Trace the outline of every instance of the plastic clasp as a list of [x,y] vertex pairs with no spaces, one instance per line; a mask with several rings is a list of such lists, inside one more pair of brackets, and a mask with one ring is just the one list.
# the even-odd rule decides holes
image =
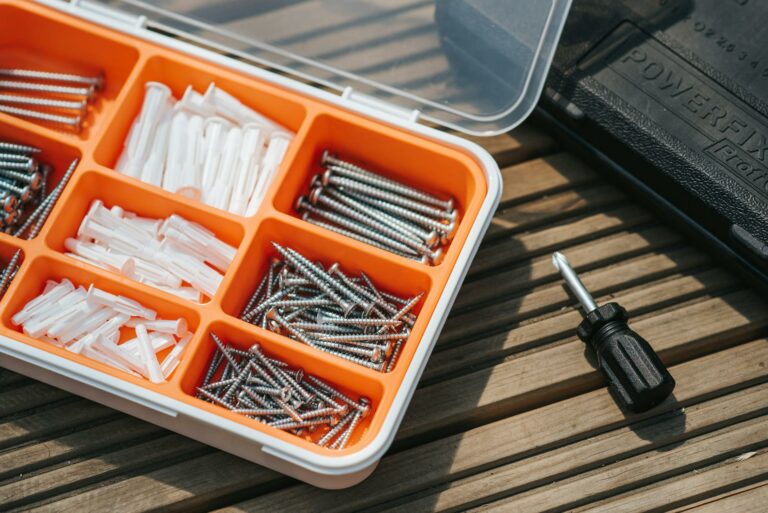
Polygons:
[[99,17],[107,18],[111,21],[137,29],[145,28],[147,24],[147,17],[143,15],[135,15],[126,13],[117,9],[98,2],[87,0],[70,0],[69,5],[69,9],[76,12],[83,11]]
[[384,101],[373,96],[358,92],[351,87],[346,87],[342,93],[341,97],[346,100],[355,104],[364,106],[367,109],[374,109],[378,111],[382,111],[390,115],[394,115],[414,123],[418,122],[421,112],[416,109],[407,109]]

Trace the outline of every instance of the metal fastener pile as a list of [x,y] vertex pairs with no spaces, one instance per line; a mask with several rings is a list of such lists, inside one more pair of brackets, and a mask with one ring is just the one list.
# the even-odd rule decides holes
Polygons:
[[326,171],[312,178],[310,195],[299,198],[296,207],[306,221],[395,254],[427,264],[438,265],[444,257],[443,248],[454,234],[458,225],[457,213],[453,199],[441,199],[433,195],[388,178],[336,157],[325,151],[320,162]]
[[0,140],[0,227],[4,232],[19,237],[31,239],[37,235],[74,171],[80,159],[73,160],[57,186],[46,195],[46,183],[52,170],[50,166],[40,163],[35,155],[42,151],[38,148]]
[[[157,318],[157,312],[129,298],[104,291],[91,285],[87,290],[83,286],[76,287],[66,278],[60,282],[48,281],[43,293],[29,301],[23,308],[12,317],[12,322],[19,327],[29,336],[83,355],[138,377],[143,377],[155,383],[164,382],[177,366],[186,347],[192,337],[185,319],[166,320]],[[119,342],[122,328],[133,328],[136,336],[130,340]],[[158,359],[157,352],[172,348],[161,363]]]
[[412,311],[422,298],[423,293],[410,298],[402,298],[379,290],[363,272],[355,278],[345,274],[337,263],[325,268],[320,264],[311,261],[296,251],[273,242],[275,248],[282,258],[274,260],[241,314],[241,319],[286,336],[319,350],[381,372],[391,371],[416,319]]
[[77,132],[81,130],[82,122],[88,105],[95,97],[97,91],[104,88],[104,75],[85,76],[40,70],[1,68],[0,73],[0,112],[23,118],[27,118],[57,125],[63,125]]
[[[216,334],[210,333],[211,338],[217,346],[201,385],[197,389],[197,397],[264,423],[272,427],[314,440],[317,445],[334,449],[344,449],[361,420],[369,414],[370,401],[362,396],[356,401],[323,381],[311,375],[305,375],[302,369],[290,368],[287,363],[267,356],[258,344],[254,344],[246,351],[239,350],[229,344],[224,344]],[[327,430],[318,438],[318,430]],[[217,381],[212,380],[218,375]]]

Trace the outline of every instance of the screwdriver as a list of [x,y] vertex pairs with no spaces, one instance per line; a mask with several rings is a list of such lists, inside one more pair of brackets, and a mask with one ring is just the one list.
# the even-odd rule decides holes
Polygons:
[[555,252],[552,257],[553,264],[560,273],[584,311],[585,317],[577,329],[577,336],[592,349],[601,370],[614,394],[630,411],[638,413],[649,410],[665,400],[672,392],[675,386],[675,381],[649,343],[629,328],[627,311],[617,303],[611,302],[598,307],[562,252]]

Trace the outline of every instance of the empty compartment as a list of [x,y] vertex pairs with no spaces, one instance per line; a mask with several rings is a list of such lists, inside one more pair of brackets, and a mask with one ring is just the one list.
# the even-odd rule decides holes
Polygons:
[[[39,169],[41,176],[47,176],[43,192],[47,194],[57,186],[75,159],[81,157],[80,151],[74,147],[43,135],[34,130],[30,130],[14,125],[12,119],[7,122],[0,121],[0,141],[16,144],[35,147],[42,150],[34,155],[36,161],[49,169]],[[24,209],[25,214],[34,210],[36,204],[31,204]],[[50,219],[46,221],[46,225],[50,224]],[[35,193],[35,197],[39,197],[39,193]]]
[[[98,125],[103,113],[113,106],[123,85],[138,59],[138,50],[118,42],[107,36],[108,32],[84,21],[32,5],[7,5],[0,5],[0,68],[33,70],[89,76],[104,75],[104,88],[96,92],[83,117],[82,129],[78,134],[80,138],[86,139],[94,127]],[[25,118],[29,121],[65,132],[64,125],[36,121]],[[50,110],[54,114],[73,115],[70,111]],[[61,82],[43,81],[48,84],[78,86]],[[26,81],[30,79],[1,77],[0,80],[14,80]],[[45,96],[50,98],[63,99],[73,99],[68,96]],[[12,93],[0,87],[0,94]],[[22,91],[14,91],[13,94],[30,95]],[[28,107],[15,103],[14,107]]]
[[[95,369],[146,386],[170,387],[168,383],[155,384],[148,380],[97,361],[82,354],[75,353],[44,340],[31,337],[24,333],[23,327],[14,323],[12,319],[27,303],[43,293],[49,280],[59,283],[64,279],[70,280],[75,287],[81,286],[87,289],[91,285],[105,292],[122,296],[138,302],[144,307],[156,311],[157,319],[174,320],[183,319],[181,326],[185,324],[189,332],[194,333],[200,322],[199,314],[194,310],[177,303],[164,300],[115,280],[97,271],[91,271],[78,265],[63,261],[61,257],[40,256],[34,259],[25,270],[21,280],[15,282],[5,303],[2,314],[2,331],[20,343],[25,343],[50,352]],[[133,327],[123,327],[120,331],[119,345],[136,336]],[[157,353],[157,358],[161,363],[173,348],[169,347]],[[182,360],[188,354],[186,350],[181,354]],[[175,376],[171,373],[170,380]]]
[[[269,218],[260,224],[255,239],[247,249],[239,267],[235,272],[232,283],[222,297],[221,305],[226,314],[240,318],[251,296],[267,273],[273,259],[283,259],[272,243],[296,250],[310,261],[322,264],[326,270],[336,262],[347,277],[356,277],[362,272],[370,279],[378,290],[406,300],[423,294],[409,313],[416,317],[407,339],[401,344],[400,353],[393,356],[394,363],[389,370],[405,364],[403,354],[413,352],[404,348],[417,342],[429,319],[429,314],[421,315],[431,288],[431,278],[415,263],[402,265],[396,260],[375,255],[363,248],[350,244],[342,237],[314,229],[291,218],[281,219]],[[295,344],[303,344],[296,340],[288,339]],[[316,349],[312,349],[325,354],[332,354]],[[354,309],[359,313],[362,309]]]
[[[67,202],[67,208],[61,212],[55,220],[47,238],[47,244],[53,249],[63,253],[72,250],[66,247],[67,238],[77,238],[79,229],[84,218],[95,201],[100,200],[105,208],[120,207],[127,213],[132,213],[144,218],[163,220],[175,214],[212,232],[217,239],[229,246],[239,248],[245,231],[239,223],[221,216],[214,211],[190,204],[179,197],[154,189],[148,188],[109,172],[91,170],[79,177]],[[135,263],[134,257],[134,273],[125,268],[124,275],[140,280],[141,270]],[[223,272],[209,265],[217,273]],[[210,300],[210,296],[205,295],[205,301]],[[117,274],[118,270],[112,269]],[[190,284],[185,282],[185,287]]]
[[[282,133],[299,131],[306,114],[305,108],[284,91],[203,62],[195,62],[181,56],[173,60],[158,56],[149,60],[136,80],[110,130],[97,147],[95,157],[100,164],[115,169],[133,169],[126,174],[136,175],[139,180],[152,183],[172,191],[180,191],[192,199],[199,200],[201,194],[205,203],[214,205],[221,209],[245,215],[245,211],[239,212],[229,206],[219,205],[212,201],[215,186],[219,185],[229,171],[238,167],[226,165],[222,155],[210,160],[211,163],[222,162],[209,167],[204,151],[194,168],[197,179],[190,178],[191,165],[183,165],[183,179],[185,187],[178,188],[177,178],[167,181],[168,168],[146,175],[146,157],[153,148],[146,148],[145,157],[133,166],[127,164],[130,160],[121,160],[128,135],[144,103],[147,82],[159,82],[169,88],[173,98],[180,101],[189,87],[193,88],[201,99],[213,82],[218,90],[226,92],[257,113],[280,125]],[[188,135],[182,152],[184,158],[192,158],[187,154],[191,141],[189,133],[203,131],[217,118],[224,128],[224,135],[216,140],[206,131],[206,144],[213,140],[219,141],[213,145],[223,152],[227,146],[226,132],[234,126],[233,117],[224,118],[207,111],[199,115],[203,121],[203,126],[191,131],[188,123],[185,128],[176,128]],[[173,129],[189,122],[183,120],[177,125],[175,116],[168,121],[169,135],[168,151],[171,152],[173,141]],[[229,179],[233,190],[245,190],[249,187],[237,187],[237,179]],[[202,186],[205,176],[214,177],[208,186]],[[214,175],[203,173],[204,169],[220,170]],[[235,145],[239,148],[249,148],[246,142]],[[290,151],[290,144],[286,142],[288,154],[280,162],[284,163]],[[193,116],[192,111],[184,110],[190,121]],[[271,129],[262,129],[261,135],[269,134]],[[262,158],[268,153],[264,146]],[[272,137],[261,142],[268,144]],[[242,127],[247,126],[242,122],[236,125]],[[190,181],[196,183],[196,187],[189,185]],[[256,172],[247,175],[256,176]]]
[[[453,201],[456,223],[441,243],[436,243],[434,248],[447,252],[452,239],[459,239],[471,226],[485,194],[485,179],[478,165],[462,153],[429,141],[413,137],[391,128],[343,114],[333,115],[326,114],[315,118],[289,168],[281,176],[270,192],[274,195],[273,204],[279,211],[299,217],[297,199],[310,193],[326,170],[321,164],[325,152],[377,174],[429,194],[442,202]],[[319,200],[315,207],[339,213],[337,209]],[[309,214],[314,218],[330,224],[338,224],[320,215]],[[436,264],[442,261],[443,254],[434,260]],[[451,221],[447,219],[443,223],[450,225]],[[402,216],[387,212],[397,218]],[[376,223],[378,230],[381,223]],[[448,207],[432,207],[442,209]]]
[[[269,426],[263,422],[232,411],[223,405],[197,398],[198,387],[202,386],[217,347],[210,335],[211,332],[217,335],[225,346],[230,345],[239,351],[248,351],[254,344],[258,344],[260,352],[267,357],[278,360],[287,364],[286,370],[299,370],[298,383],[312,383],[308,376],[316,377],[356,402],[362,397],[369,401],[368,412],[359,422],[353,430],[346,446],[346,450],[355,450],[373,438],[383,418],[383,412],[379,407],[384,395],[383,384],[364,373],[340,368],[330,359],[314,356],[303,350],[290,346],[273,335],[228,321],[216,321],[210,325],[209,329],[195,347],[182,374],[180,384],[183,392],[189,396],[189,401],[202,408],[249,426],[265,430],[276,436],[317,450],[335,452],[314,444],[330,430],[326,425],[318,426],[314,429],[305,429],[301,436]],[[213,383],[221,379],[225,365],[220,365],[208,382]],[[299,407],[300,411],[309,411],[310,403]],[[298,397],[290,397],[289,402],[295,401]],[[291,394],[299,396],[294,388]]]

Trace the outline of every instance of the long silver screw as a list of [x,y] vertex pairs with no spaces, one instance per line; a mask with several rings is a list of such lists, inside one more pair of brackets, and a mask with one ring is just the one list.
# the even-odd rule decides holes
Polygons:
[[390,246],[402,253],[412,253],[416,255],[419,253],[408,246],[379,233],[371,229],[367,226],[345,216],[335,212],[316,207],[302,198],[300,198],[300,202],[297,207],[304,211],[307,211],[314,215],[322,217],[347,229],[354,231],[367,238],[375,240],[381,244]]
[[0,150],[14,153],[25,154],[33,154],[38,153],[42,151],[41,149],[33,146],[17,144],[13,143],[5,142],[0,142]]
[[56,109],[75,110],[84,113],[87,107],[87,101],[83,100],[75,101],[61,100],[15,95],[0,94],[0,103],[7,104],[28,105],[51,109]]
[[429,249],[424,241],[415,238],[412,234],[408,235],[404,235],[401,231],[394,229],[379,221],[378,226],[375,218],[369,216],[346,205],[324,194],[324,188],[315,188],[311,192],[308,198],[313,205],[319,203],[363,225],[366,225],[374,232],[378,231],[383,235],[411,248],[421,254],[429,254]]
[[325,189],[329,196],[353,208],[358,210],[406,235],[431,247],[439,242],[439,237],[435,231],[428,231],[414,224],[397,218],[371,206],[346,195],[340,190],[330,187]]
[[94,93],[94,86],[84,87],[74,87],[53,85],[29,82],[17,81],[0,80],[0,89],[10,90],[29,91],[44,93],[91,98]]
[[371,185],[384,189],[430,204],[440,207],[451,212],[454,208],[453,200],[444,200],[420,190],[387,178],[344,160],[339,159],[331,154],[326,150],[322,155],[321,164],[325,167],[334,166],[338,168],[339,173],[354,179],[368,183]]
[[426,205],[420,202],[412,200],[376,187],[334,174],[333,169],[329,169],[323,175],[322,179],[323,185],[327,185],[331,184],[340,187],[356,191],[383,200],[437,219],[442,219],[448,221],[455,221],[457,217],[455,210],[450,212]]
[[357,191],[345,191],[345,193],[354,198],[365,202],[390,213],[404,218],[426,228],[436,231],[449,237],[451,237],[457,226],[457,222],[445,223],[427,216],[419,214],[401,206],[376,198],[368,197],[364,194],[361,194]]
[[0,76],[19,78],[34,79],[63,82],[88,85],[93,86],[97,89],[102,89],[104,82],[104,77],[102,73],[96,76],[88,76],[33,70],[13,68],[0,68]]
[[13,107],[4,105],[0,105],[0,112],[20,117],[28,118],[43,121],[66,125],[71,127],[75,130],[79,132],[81,128],[82,118],[79,116],[64,116],[31,110]]
[[398,251],[391,247],[378,242],[351,231],[317,219],[312,217],[310,212],[304,212],[302,219],[317,226],[319,226],[335,233],[339,234],[392,253],[405,258],[419,261],[423,263],[427,262],[427,257],[420,256],[414,253],[405,253]]

